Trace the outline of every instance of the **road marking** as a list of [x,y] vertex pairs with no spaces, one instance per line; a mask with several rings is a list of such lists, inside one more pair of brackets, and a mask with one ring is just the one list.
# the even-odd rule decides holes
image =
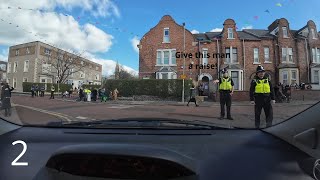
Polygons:
[[75,118],[82,119],[87,119],[87,117],[79,116]]
[[72,122],[72,120],[68,118],[72,118],[72,117],[67,115],[55,112],[45,110],[33,107],[21,105],[12,103],[13,106],[18,106],[33,110],[44,113],[59,117],[66,120],[66,121],[71,122]]
[[133,107],[137,107],[133,105],[120,105],[116,106],[111,106],[106,108],[120,109],[124,109]]

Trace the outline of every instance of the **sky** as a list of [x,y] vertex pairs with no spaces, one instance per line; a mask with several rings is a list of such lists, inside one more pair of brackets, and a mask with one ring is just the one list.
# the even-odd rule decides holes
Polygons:
[[246,29],[266,29],[277,18],[286,18],[290,24],[290,29],[298,30],[306,24],[308,20],[313,20],[319,28],[320,26],[320,0],[250,0],[244,1],[234,0],[224,1],[200,0],[89,0],[0,0],[0,60],[8,60],[8,48],[13,45],[34,41],[41,41],[64,49],[78,52],[87,58],[103,65],[103,75],[107,76],[113,74],[116,62],[118,62],[128,71],[134,74],[138,73],[139,61],[139,57],[137,45],[141,37],[157,24],[163,15],[171,15],[178,24],[186,23],[186,28],[193,33],[200,33],[212,31],[221,31],[225,19],[230,18],[234,19],[239,30]]

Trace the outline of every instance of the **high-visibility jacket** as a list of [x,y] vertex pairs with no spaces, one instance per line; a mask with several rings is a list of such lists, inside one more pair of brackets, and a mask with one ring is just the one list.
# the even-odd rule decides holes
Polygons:
[[255,89],[255,93],[259,93],[266,94],[271,92],[269,82],[267,78],[263,79],[255,79],[256,84]]
[[220,90],[231,90],[232,88],[231,82],[231,78],[229,77],[227,78],[221,78],[221,81],[219,87]]

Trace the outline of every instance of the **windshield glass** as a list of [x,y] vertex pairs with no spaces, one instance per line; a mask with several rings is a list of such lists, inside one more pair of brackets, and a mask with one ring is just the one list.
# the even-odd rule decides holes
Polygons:
[[303,111],[318,102],[320,97],[320,51],[319,12],[320,2],[316,0],[305,1],[289,0],[276,3],[270,1],[258,2],[251,0],[245,2],[239,1],[232,2],[224,1],[217,3],[207,0],[198,1],[201,8],[195,8],[196,3],[189,1],[131,1],[99,0],[93,1],[81,0],[77,1],[41,0],[37,1],[23,0],[0,0],[0,53],[1,103],[0,117],[8,121],[22,125],[71,127],[69,126],[107,128],[111,127],[146,128],[165,128],[206,129],[214,127],[227,128],[263,128],[276,125]]

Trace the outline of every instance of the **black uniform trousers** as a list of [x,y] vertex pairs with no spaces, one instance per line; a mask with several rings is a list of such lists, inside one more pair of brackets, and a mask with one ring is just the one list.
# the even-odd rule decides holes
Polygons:
[[272,126],[273,116],[273,111],[271,103],[271,98],[270,96],[260,95],[256,95],[255,98],[255,127],[258,128],[260,127],[260,117],[262,109],[263,107],[266,118],[266,122],[267,126],[268,127]]
[[228,118],[231,117],[231,98],[230,91],[228,91],[220,90],[220,98],[221,114],[220,112],[221,117],[224,117],[225,115],[225,105],[227,108],[227,116]]

